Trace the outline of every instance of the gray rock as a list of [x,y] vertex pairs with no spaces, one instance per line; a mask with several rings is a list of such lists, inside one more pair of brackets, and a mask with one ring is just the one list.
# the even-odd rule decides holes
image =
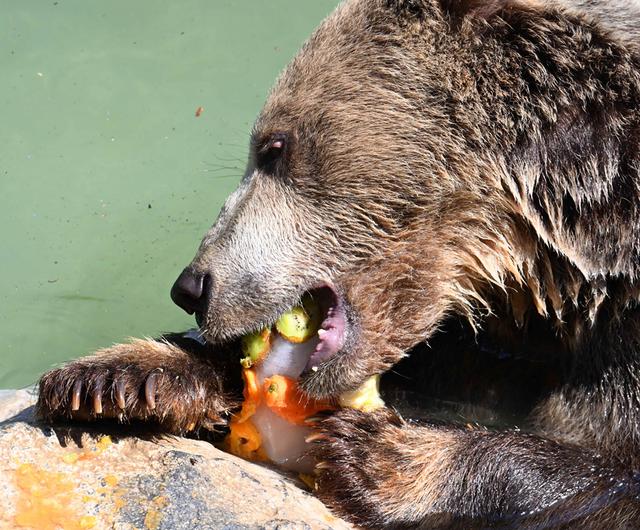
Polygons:
[[233,530],[248,529],[290,530],[297,529],[345,529],[353,527],[331,514],[321,502],[302,488],[296,477],[284,475],[274,470],[247,462],[220,451],[207,442],[174,437],[155,437],[123,427],[75,425],[49,427],[33,421],[33,407],[24,409],[35,401],[30,391],[3,391],[0,395],[0,491],[0,528],[32,528],[41,530],[94,528],[165,530],[217,529]]
[[13,416],[17,415],[22,411],[35,403],[37,398],[34,388],[24,388],[26,389],[12,390],[0,389],[0,422],[4,421]]

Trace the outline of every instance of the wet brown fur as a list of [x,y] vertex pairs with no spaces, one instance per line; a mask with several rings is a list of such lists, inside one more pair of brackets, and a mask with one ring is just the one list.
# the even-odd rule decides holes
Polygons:
[[[318,494],[339,513],[366,527],[481,528],[634,528],[640,515],[637,469],[640,464],[639,280],[640,57],[634,37],[617,29],[602,3],[591,1],[350,0],[326,20],[279,79],[257,121],[247,171],[238,191],[230,198],[190,266],[212,278],[202,331],[213,345],[268,324],[321,280],[334,283],[348,305],[349,327],[344,350],[304,378],[302,387],[313,397],[328,397],[353,388],[371,373],[386,372],[424,340],[434,342],[452,314],[465,321],[471,330],[550,367],[554,381],[530,403],[526,425],[530,432],[408,422],[388,411],[368,415],[342,410],[318,426],[324,437],[312,449],[322,463]],[[114,409],[111,381],[127,378],[127,417],[145,419],[154,415],[172,433],[222,420],[238,401],[237,381],[212,345],[202,358],[192,355],[193,343],[171,346],[171,341],[121,345],[43,376],[38,411],[46,418],[70,417],[69,398],[75,380],[82,379],[89,396],[101,380],[108,412]],[[156,367],[164,369],[153,413],[140,390]],[[287,148],[278,160],[263,160],[263,147],[273,133],[284,134]],[[91,397],[82,406],[91,411]]]
[[[94,354],[47,373],[41,379],[39,385],[39,415],[46,420],[64,418],[84,421],[99,418],[115,418],[122,422],[139,421],[154,423],[167,432],[181,434],[196,432],[202,428],[212,431],[225,425],[230,412],[237,409],[242,399],[240,377],[235,354],[229,356],[227,365],[223,359],[225,352],[218,351],[214,370],[210,363],[207,348],[189,339],[170,335],[160,340],[136,340],[100,350]],[[152,374],[156,383],[153,388],[154,406],[150,406],[145,396],[145,384]],[[72,411],[72,396],[76,382],[81,383],[79,409]],[[116,395],[118,384],[122,385],[124,408],[119,404]],[[102,402],[102,412],[96,415],[94,399],[98,396]]]

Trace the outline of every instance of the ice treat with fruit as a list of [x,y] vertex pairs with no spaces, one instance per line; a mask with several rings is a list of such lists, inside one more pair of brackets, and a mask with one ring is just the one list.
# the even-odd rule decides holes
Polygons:
[[306,294],[298,305],[281,315],[273,327],[263,329],[242,338],[242,373],[244,381],[244,399],[241,410],[234,416],[230,424],[230,432],[226,439],[226,448],[233,454],[251,460],[270,461],[285,468],[302,472],[310,472],[314,464],[305,454],[309,448],[304,439],[311,434],[313,429],[304,421],[320,412],[346,407],[369,411],[384,406],[378,391],[378,376],[371,377],[357,390],[343,394],[333,401],[310,400],[299,388],[298,381],[304,370],[313,370],[322,359],[323,340],[331,340],[332,307],[310,294]]

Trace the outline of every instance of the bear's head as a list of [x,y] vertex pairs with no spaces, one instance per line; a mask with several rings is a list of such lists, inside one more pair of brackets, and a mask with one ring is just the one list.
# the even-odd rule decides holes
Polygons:
[[[465,314],[472,322],[488,305],[486,291],[505,288],[506,277],[518,284],[526,283],[527,263],[534,268],[537,242],[544,231],[550,232],[541,209],[528,199],[536,177],[527,173],[534,155],[516,167],[512,153],[525,153],[531,136],[537,134],[560,110],[542,105],[559,97],[553,87],[533,101],[529,76],[546,74],[518,63],[522,50],[511,53],[500,44],[511,32],[521,32],[532,3],[425,0],[351,0],[342,4],[318,29],[277,81],[253,129],[248,166],[238,189],[228,198],[215,224],[204,238],[196,256],[172,289],[175,302],[196,315],[207,341],[226,341],[270,324],[309,291],[320,299],[325,313],[321,345],[302,384],[315,397],[325,397],[357,386],[368,375],[387,370],[414,345],[429,338],[449,313]],[[490,31],[489,17],[499,20]]]

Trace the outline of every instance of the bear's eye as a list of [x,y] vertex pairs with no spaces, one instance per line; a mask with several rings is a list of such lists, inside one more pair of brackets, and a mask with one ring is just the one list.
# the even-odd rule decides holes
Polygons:
[[275,169],[274,166],[284,153],[286,146],[286,138],[284,134],[280,133],[276,133],[267,138],[257,152],[257,158],[258,166],[268,171]]

